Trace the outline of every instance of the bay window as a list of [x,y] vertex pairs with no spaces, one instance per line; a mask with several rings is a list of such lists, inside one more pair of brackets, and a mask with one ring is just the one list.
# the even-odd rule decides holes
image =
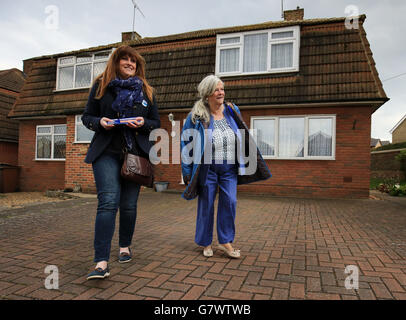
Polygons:
[[335,160],[335,137],[336,115],[312,115],[310,116],[276,116],[258,117],[256,116],[251,118],[251,127],[259,149],[264,158],[269,159],[308,159],[331,160]]

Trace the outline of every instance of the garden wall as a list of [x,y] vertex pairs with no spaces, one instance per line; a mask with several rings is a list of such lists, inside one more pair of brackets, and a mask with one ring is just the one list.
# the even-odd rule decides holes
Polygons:
[[394,150],[375,151],[371,152],[371,178],[389,179],[392,178],[396,179],[400,181],[405,180],[405,173],[401,162],[394,158],[399,154],[401,150],[406,150],[406,149],[396,149]]

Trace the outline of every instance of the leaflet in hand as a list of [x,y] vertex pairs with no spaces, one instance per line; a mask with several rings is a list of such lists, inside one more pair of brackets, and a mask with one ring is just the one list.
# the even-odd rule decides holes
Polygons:
[[141,120],[137,120],[136,116],[131,118],[126,118],[116,119],[112,119],[112,121],[108,121],[107,124],[112,124],[116,125],[125,124],[133,122],[133,123],[135,122],[136,124],[141,123]]

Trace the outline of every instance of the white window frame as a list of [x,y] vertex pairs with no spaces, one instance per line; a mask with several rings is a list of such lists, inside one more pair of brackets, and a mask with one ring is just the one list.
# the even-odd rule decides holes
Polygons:
[[[66,145],[67,131],[66,132],[65,130],[65,134],[55,134],[54,131],[55,126],[65,126],[67,130],[67,125],[65,124],[58,124],[54,125],[38,125],[36,126],[35,147],[35,160],[38,161],[66,161],[66,157],[64,158],[54,158],[54,144],[55,142],[54,137],[57,136],[65,136],[65,147]],[[47,136],[51,135],[51,158],[38,158],[37,151],[38,144],[37,141],[37,137],[42,135],[46,135]],[[51,128],[51,133],[38,133],[38,129],[41,128],[46,128]]]
[[[234,76],[260,74],[294,72],[299,72],[299,61],[300,39],[300,26],[290,26],[281,28],[267,29],[245,32],[226,34],[218,34],[216,42],[216,68],[215,66],[216,75],[221,76]],[[247,72],[243,72],[244,50],[244,45],[243,41],[245,35],[261,34],[268,33],[268,45],[267,66],[267,70],[263,71]],[[271,68],[271,52],[273,44],[282,44],[285,43],[293,43],[293,63],[292,67],[284,68]],[[235,49],[239,48],[240,52],[239,59],[239,70],[231,72],[220,72],[220,51],[224,49]],[[276,39],[272,39],[272,33],[290,32],[293,31],[293,37],[282,38]],[[221,44],[221,40],[229,38],[234,38],[236,37],[240,37],[239,43]]]
[[[91,61],[77,63],[77,59],[81,55],[75,56],[67,56],[58,58],[57,66],[57,70],[56,87],[55,91],[64,91],[90,88],[94,80],[94,63],[107,62],[111,55],[113,51],[113,49],[110,50],[104,50],[92,53],[87,53],[91,55]],[[87,64],[91,64],[91,79],[90,84],[85,86],[79,87],[75,87],[76,77],[76,66],[81,65],[85,65]],[[60,69],[67,67],[73,67],[73,74],[72,87],[68,88],[59,88]],[[96,54],[108,53],[108,57],[101,59],[95,59]],[[61,59],[73,58],[73,62],[71,63],[61,64]]]
[[[316,114],[315,115],[294,115],[272,116],[252,116],[250,119],[250,126],[251,130],[254,130],[254,120],[275,120],[274,136],[275,138],[275,152],[273,156],[266,155],[262,155],[264,159],[292,160],[335,160],[336,148],[336,114],[330,114],[328,115],[324,114],[320,115]],[[304,118],[304,157],[279,157],[279,127],[280,119],[286,118]],[[332,119],[332,156],[308,156],[309,120],[311,119]]]
[[75,136],[74,143],[77,144],[88,144],[92,141],[91,140],[87,141],[78,141],[77,138],[77,126],[80,125],[81,125],[88,130],[94,134],[94,132],[86,128],[83,123],[81,119],[81,116],[83,115],[75,115]]

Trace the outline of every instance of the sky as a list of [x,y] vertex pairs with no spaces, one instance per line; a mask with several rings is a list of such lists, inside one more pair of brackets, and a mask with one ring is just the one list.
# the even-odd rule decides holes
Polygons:
[[[121,33],[132,31],[133,23],[133,0],[15,0],[13,1],[0,1],[0,70],[15,68],[22,70],[24,59],[114,43],[121,41]],[[304,8],[304,19],[342,17],[358,14],[366,14],[365,28],[379,75],[387,95],[390,99],[373,114],[371,132],[372,137],[391,141],[390,131],[406,113],[406,25],[404,21],[406,14],[406,1],[402,0],[283,0],[283,9],[291,10],[297,7]],[[151,0],[135,0],[142,13],[136,10],[135,21],[135,30],[143,37],[153,37],[206,29],[262,23],[262,22],[283,20],[281,14],[282,0]]]

